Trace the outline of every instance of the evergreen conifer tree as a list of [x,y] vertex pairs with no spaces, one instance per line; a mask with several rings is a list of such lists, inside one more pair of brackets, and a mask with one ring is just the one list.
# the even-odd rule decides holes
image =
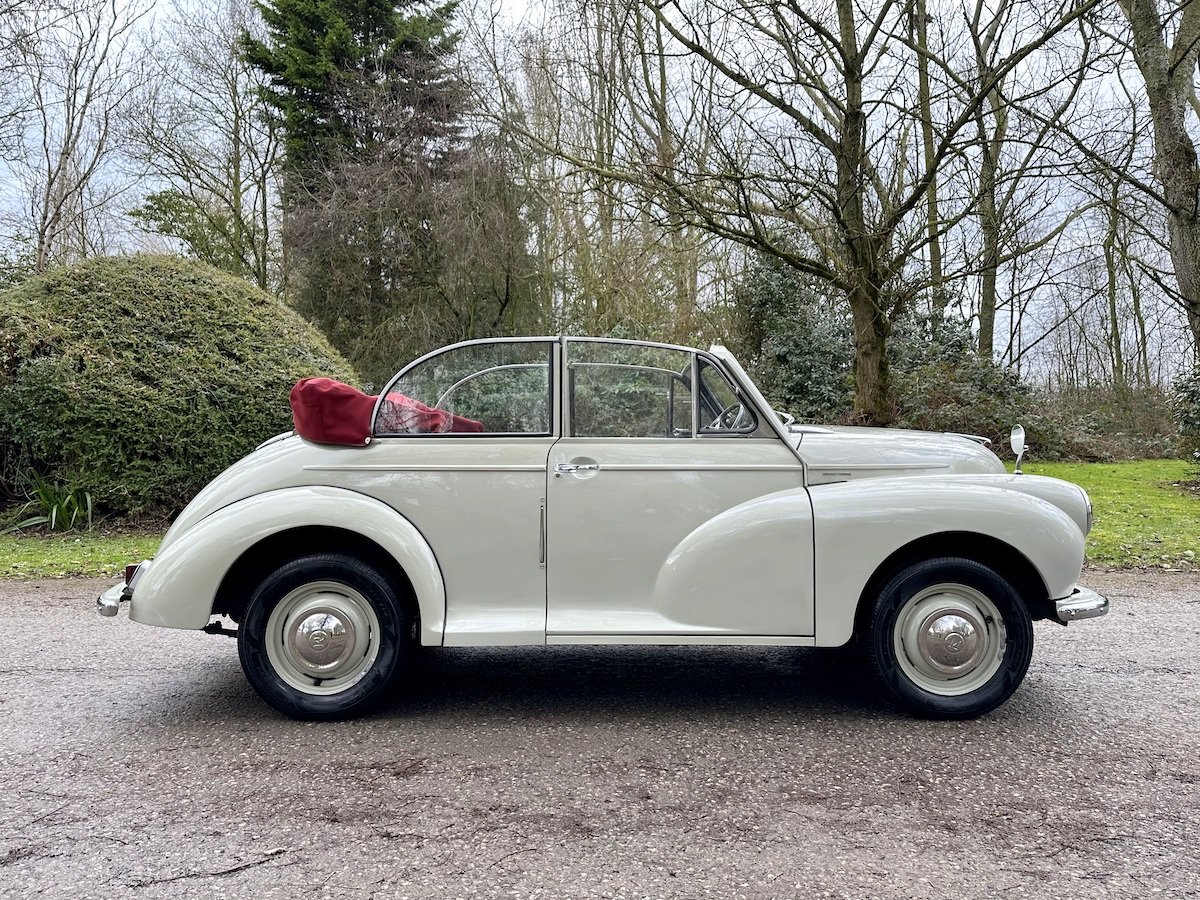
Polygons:
[[415,0],[272,0],[257,4],[268,30],[265,41],[244,35],[243,45],[248,61],[271,79],[265,97],[286,132],[286,167],[291,189],[305,188],[326,169],[348,161],[366,162],[382,154],[413,162],[434,162],[452,148],[464,107],[462,86],[448,61],[459,36],[449,28],[457,3],[433,5]]
[[466,150],[461,128],[466,92],[451,59],[458,38],[450,25],[455,3],[433,4],[404,0],[269,0],[258,5],[266,26],[265,39],[242,38],[247,60],[271,79],[264,97],[284,131],[284,241],[291,264],[289,292],[296,308],[321,328],[373,383],[386,379],[407,355],[457,335],[452,306],[447,305],[441,283],[446,251],[438,240],[437,206]]

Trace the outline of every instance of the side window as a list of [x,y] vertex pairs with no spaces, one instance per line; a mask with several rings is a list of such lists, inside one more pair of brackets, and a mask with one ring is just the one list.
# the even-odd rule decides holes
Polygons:
[[418,364],[389,387],[373,428],[376,435],[439,433],[480,433],[526,435],[548,435],[551,431],[551,342],[503,342],[454,348]]
[[757,420],[749,406],[742,402],[725,376],[708,361],[702,358],[699,362],[700,398],[701,413],[700,418],[702,434],[736,433],[740,434],[753,432],[757,427]]
[[683,351],[632,345],[571,341],[568,345],[568,388],[571,410],[571,435],[583,437],[691,437],[692,430],[691,354]]

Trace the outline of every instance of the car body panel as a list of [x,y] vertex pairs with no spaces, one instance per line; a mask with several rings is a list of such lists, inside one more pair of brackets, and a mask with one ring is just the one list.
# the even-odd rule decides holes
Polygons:
[[[851,637],[860,598],[879,565],[897,551],[919,539],[944,534],[980,535],[998,540],[1021,553],[1034,566],[1045,585],[1048,598],[1070,595],[1084,562],[1084,533],[1071,513],[1041,497],[1013,487],[1012,476],[931,476],[872,480],[823,485],[810,489],[816,534],[817,644],[838,647]],[[1078,488],[1059,481],[1067,489],[1060,493],[1048,483],[1038,487],[1083,510],[1084,501]],[[1055,479],[1038,479],[1051,484]]]
[[[803,469],[790,450],[777,438],[740,440],[706,436],[694,441],[564,438],[551,449],[547,512],[548,603],[547,634],[811,634],[812,626],[811,563],[812,514],[774,523],[754,521],[755,512],[739,511],[747,501],[787,488],[803,488]],[[599,466],[574,472],[555,472],[558,464]],[[790,567],[767,564],[786,547]]]
[[447,608],[443,643],[449,645],[545,643],[545,568],[542,561],[541,520],[546,483],[546,459],[554,438],[525,437],[491,441],[447,436],[378,438],[352,462],[310,463],[305,467],[310,478],[333,481],[347,488],[378,498],[414,524],[432,547],[442,570],[448,597],[455,599]]
[[799,454],[806,461],[809,486],[868,478],[919,475],[965,474],[1002,474],[1005,469],[994,453],[978,442],[962,436],[906,430],[842,426],[796,432],[793,438]]

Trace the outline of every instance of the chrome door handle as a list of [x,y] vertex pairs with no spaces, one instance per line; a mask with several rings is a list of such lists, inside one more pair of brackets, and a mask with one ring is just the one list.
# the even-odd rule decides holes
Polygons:
[[582,471],[598,471],[600,468],[599,464],[556,463],[553,470],[557,473],[572,473]]

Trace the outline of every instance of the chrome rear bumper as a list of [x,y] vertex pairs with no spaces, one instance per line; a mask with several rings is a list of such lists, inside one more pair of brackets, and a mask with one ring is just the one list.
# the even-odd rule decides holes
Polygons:
[[127,582],[123,581],[114,585],[99,596],[96,602],[98,614],[104,617],[113,617],[118,614],[121,603],[130,601],[133,596],[134,589],[140,577],[150,566],[152,560],[144,560],[135,566],[126,566]]
[[98,614],[105,617],[112,617],[118,615],[120,604],[123,600],[128,599],[126,595],[127,585],[123,581],[114,585],[99,596],[96,601]]
[[1055,613],[1058,620],[1064,624],[1078,620],[1098,617],[1105,615],[1109,612],[1109,600],[1096,592],[1086,588],[1076,587],[1070,596],[1054,601]]

